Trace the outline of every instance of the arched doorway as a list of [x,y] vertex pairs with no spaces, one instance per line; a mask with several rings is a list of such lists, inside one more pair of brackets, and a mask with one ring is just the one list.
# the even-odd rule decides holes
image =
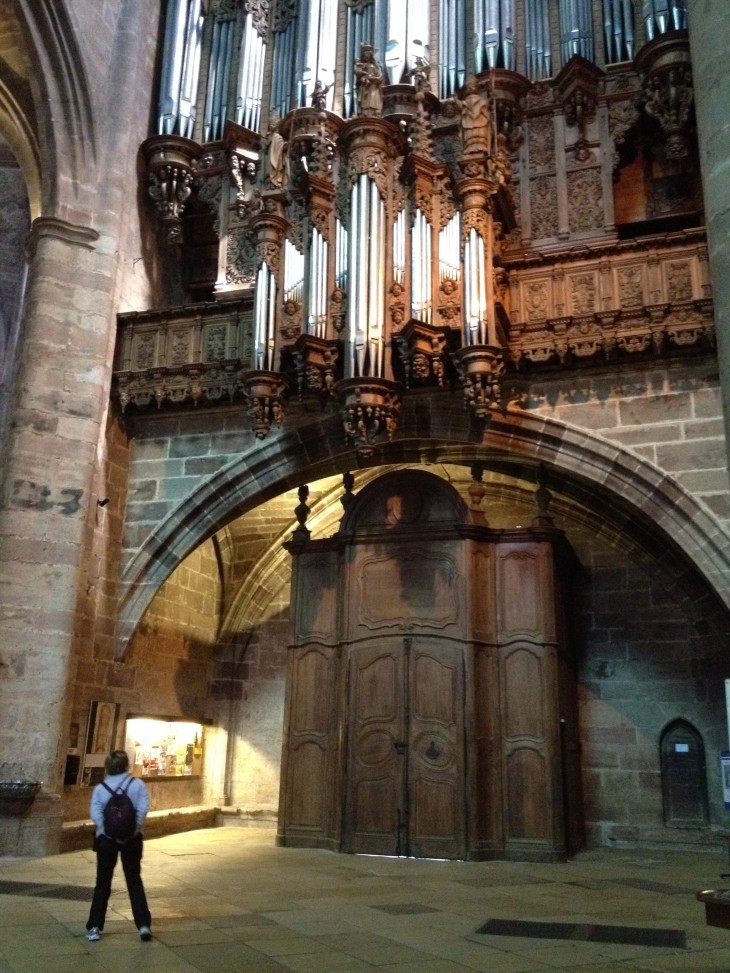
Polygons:
[[709,823],[709,815],[704,744],[701,736],[695,727],[686,720],[677,719],[666,726],[660,738],[660,752],[664,822],[667,827],[680,828],[706,827]]

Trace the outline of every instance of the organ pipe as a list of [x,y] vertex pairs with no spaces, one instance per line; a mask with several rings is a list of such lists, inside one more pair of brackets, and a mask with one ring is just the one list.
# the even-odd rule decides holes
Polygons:
[[348,280],[349,284],[348,299],[346,377],[382,377],[384,372],[385,264],[386,221],[384,204],[376,183],[365,174],[361,174],[352,188],[350,200],[351,225]]
[[460,246],[461,231],[459,214],[457,212],[439,233],[439,278],[440,282],[448,279],[458,281],[461,275]]
[[201,12],[201,0],[170,0],[167,13],[159,103],[158,134],[179,134],[185,137],[192,137],[195,117],[195,107],[202,41],[202,35],[205,19]]
[[577,54],[590,61],[594,59],[592,18],[590,0],[561,0],[559,8],[560,17],[561,45],[562,60],[565,65],[572,56]]
[[236,115],[236,122],[256,132],[260,128],[261,100],[263,84],[264,59],[266,44],[255,27],[251,14],[247,13],[245,18],[240,49],[238,92]]
[[213,28],[210,61],[208,71],[207,94],[204,118],[204,141],[213,141],[222,137],[223,126],[227,117],[227,100],[232,58],[234,21],[221,21],[215,20]]
[[260,266],[256,278],[254,336],[254,361],[256,370],[273,370],[275,361],[275,323],[277,292],[275,276],[265,261]]
[[643,16],[646,28],[647,39],[650,40],[670,30],[687,29],[687,0],[644,0],[643,7]]

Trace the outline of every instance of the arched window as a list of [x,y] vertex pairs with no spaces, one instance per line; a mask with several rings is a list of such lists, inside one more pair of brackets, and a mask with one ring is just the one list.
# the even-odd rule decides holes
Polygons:
[[664,822],[667,827],[683,828],[706,827],[709,822],[704,744],[700,734],[693,725],[682,719],[677,719],[666,726],[660,738],[660,752]]

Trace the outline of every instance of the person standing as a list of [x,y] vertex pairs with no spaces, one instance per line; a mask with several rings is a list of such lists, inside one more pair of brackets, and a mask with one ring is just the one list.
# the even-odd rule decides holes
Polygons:
[[[143,826],[149,807],[149,798],[145,784],[141,779],[129,776],[129,758],[125,750],[114,750],[105,758],[105,781],[96,785],[91,797],[90,814],[95,826],[94,849],[96,853],[96,881],[86,928],[86,940],[97,941],[103,931],[114,871],[120,854],[135,923],[142,941],[151,941],[151,916],[141,875],[141,863],[143,852]],[[132,837],[123,843],[108,837],[105,832],[104,810],[113,793],[121,788],[125,789],[131,801],[136,814],[136,829]]]

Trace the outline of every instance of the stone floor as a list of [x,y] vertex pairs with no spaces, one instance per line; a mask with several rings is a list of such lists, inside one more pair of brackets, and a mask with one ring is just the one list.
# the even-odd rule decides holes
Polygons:
[[277,848],[270,829],[225,827],[147,840],[143,871],[153,916],[153,942],[141,944],[132,923],[121,867],[117,873],[105,930],[99,942],[86,943],[84,931],[94,874],[94,855],[89,849],[41,859],[0,859],[0,973],[291,973],[466,973],[471,970],[497,973],[726,973],[730,970],[730,931],[705,924],[704,905],[695,898],[699,890],[724,886],[719,874],[730,868],[719,852],[638,852],[614,849],[586,852],[566,864],[470,863],[338,855],[323,851]]

